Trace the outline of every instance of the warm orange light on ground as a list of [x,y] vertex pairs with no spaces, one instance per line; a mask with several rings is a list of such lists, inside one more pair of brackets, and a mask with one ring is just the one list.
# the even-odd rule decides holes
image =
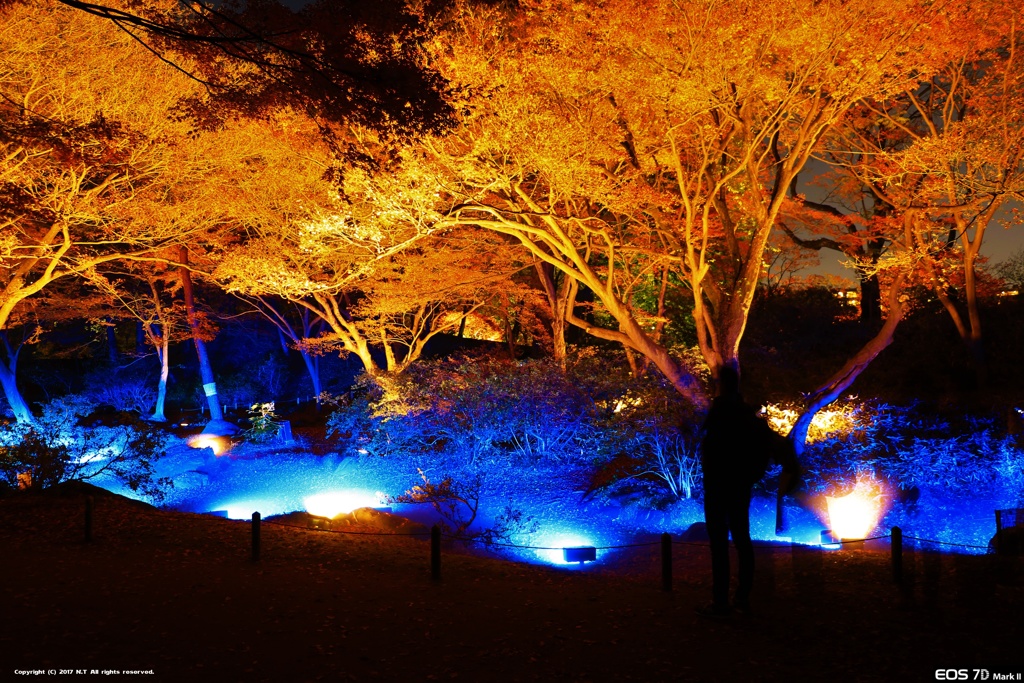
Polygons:
[[830,527],[835,537],[843,539],[863,539],[875,528],[885,511],[883,504],[885,492],[880,484],[867,477],[858,477],[856,486],[852,492],[844,496],[834,497],[826,496]]
[[226,437],[209,434],[200,434],[189,438],[188,445],[192,448],[212,448],[214,455],[219,455],[230,449],[230,441]]

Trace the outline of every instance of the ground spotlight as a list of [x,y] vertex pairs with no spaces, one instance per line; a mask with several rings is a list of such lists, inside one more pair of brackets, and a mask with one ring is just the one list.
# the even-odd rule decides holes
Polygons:
[[820,532],[821,543],[821,547],[828,549],[839,549],[842,547],[841,540],[832,530],[827,529]]
[[577,563],[582,564],[588,561],[596,561],[596,547],[590,546],[579,546],[577,547],[569,547],[563,548],[563,558],[566,563]]

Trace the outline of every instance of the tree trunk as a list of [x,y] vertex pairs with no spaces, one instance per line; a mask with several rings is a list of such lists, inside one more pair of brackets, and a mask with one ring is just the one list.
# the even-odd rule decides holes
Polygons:
[[809,428],[816,414],[822,409],[837,399],[893,340],[895,331],[903,316],[905,306],[899,301],[905,274],[901,273],[895,279],[890,288],[888,304],[889,308],[885,323],[876,335],[845,363],[843,367],[826,382],[808,396],[805,407],[790,432],[789,437],[798,455],[804,451]]
[[207,352],[205,343],[202,339],[197,316],[194,298],[193,286],[190,273],[187,267],[188,257],[187,251],[182,247],[180,257],[181,263],[186,264],[179,268],[185,302],[188,323],[197,353],[204,392],[210,410],[211,420],[216,421],[223,421],[223,413],[220,405],[214,376]]
[[156,422],[166,422],[165,410],[165,406],[167,387],[167,383],[169,375],[169,334],[163,334],[161,344],[157,350],[160,358],[161,368],[156,404],[150,420]]
[[395,372],[397,366],[397,362],[395,354],[387,335],[386,330],[382,328],[380,332],[381,338],[381,343],[385,354],[386,366],[387,372],[391,373]]
[[559,286],[556,286],[555,268],[551,265],[544,263],[538,263],[535,267],[547,299],[551,316],[552,338],[552,353],[555,360],[562,369],[566,369],[567,353],[566,331],[568,327],[566,309],[575,305],[576,283],[571,277],[564,276]]
[[0,362],[0,382],[6,398],[14,414],[16,421],[20,424],[30,424],[34,422],[31,410],[21,394],[16,382],[17,355],[12,355],[7,362]]
[[467,319],[467,315],[469,307],[464,304],[462,315],[459,326],[457,337],[461,339],[464,338],[465,331]]
[[135,320],[135,352],[136,356],[143,356],[146,352],[146,335],[143,320]]
[[552,349],[553,357],[561,369],[565,371],[567,364],[567,348],[566,335],[567,325],[564,317],[560,318],[554,318],[552,321],[552,330],[553,344]]
[[107,346],[108,360],[112,365],[116,365],[119,358],[116,336],[116,326],[108,316],[105,320],[106,346]]
[[[984,351],[981,320],[977,296],[977,276],[975,264],[976,258],[976,247],[972,244],[971,249],[965,248],[964,260],[965,276],[965,294],[968,317],[970,327],[968,337],[964,340],[967,347],[969,365],[973,373],[978,388],[984,388],[988,382],[987,368]],[[980,243],[980,237],[976,237],[976,241]]]
[[875,327],[882,319],[880,285],[877,274],[861,274],[859,278],[860,290],[860,322],[867,327]]
[[277,330],[278,333],[279,343],[282,350],[282,354],[286,357],[288,356],[289,347],[283,331],[279,327]]
[[314,356],[305,351],[300,351],[303,360],[310,378],[315,398],[319,404],[321,391],[321,382],[318,356]]

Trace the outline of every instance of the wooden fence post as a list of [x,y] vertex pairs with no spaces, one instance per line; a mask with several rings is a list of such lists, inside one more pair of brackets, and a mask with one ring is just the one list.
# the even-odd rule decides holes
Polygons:
[[260,552],[261,540],[260,536],[261,518],[261,514],[257,511],[252,514],[251,531],[252,562],[258,562],[260,559]]
[[894,526],[891,532],[891,553],[893,578],[895,583],[901,584],[903,580],[903,558],[902,554],[903,546],[903,535],[900,527]]
[[430,557],[431,567],[431,575],[433,580],[440,580],[441,576],[441,550],[440,546],[441,538],[441,529],[436,523],[431,529],[431,553]]
[[672,591],[672,543],[670,534],[666,532],[661,535],[662,584],[663,591]]
[[92,496],[87,496],[85,500],[84,533],[84,539],[86,543],[92,542],[93,534],[92,535],[93,517],[93,507],[94,501]]

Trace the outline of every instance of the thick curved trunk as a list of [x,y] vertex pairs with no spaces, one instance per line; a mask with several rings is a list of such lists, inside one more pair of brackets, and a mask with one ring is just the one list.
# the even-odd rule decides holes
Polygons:
[[708,401],[698,380],[682,366],[675,361],[664,346],[653,341],[620,302],[602,299],[611,314],[619,324],[620,328],[618,332],[593,326],[571,314],[568,321],[596,337],[625,344],[642,354],[653,363],[679,393],[699,409],[706,409]]
[[10,367],[5,362],[0,362],[0,385],[18,423],[29,424],[34,422],[31,410],[21,394],[16,381],[16,362],[12,363]]
[[[183,265],[179,270],[182,282],[182,287],[185,303],[188,323],[198,358],[203,389],[210,411],[212,421],[223,421],[223,414],[219,401],[214,375],[205,344],[201,336],[194,298],[193,288],[190,271]],[[187,252],[182,248],[181,257],[181,263],[187,264]]]
[[884,324],[877,334],[862,347],[854,356],[847,360],[843,367],[826,382],[808,396],[805,407],[788,435],[798,455],[803,452],[809,428],[816,414],[839,397],[883,350],[892,343],[895,331],[903,316],[904,308],[899,299],[905,275],[900,273],[891,286],[888,303],[889,311]]
[[156,422],[166,422],[165,409],[165,405],[167,389],[167,383],[169,375],[169,361],[168,357],[169,345],[169,335],[164,334],[161,345],[158,350],[160,356],[161,368],[157,398],[154,410],[150,420]]
[[873,327],[882,321],[881,304],[881,297],[880,284],[876,273],[870,274],[861,274],[859,280],[861,297],[860,312],[860,321],[864,326]]

